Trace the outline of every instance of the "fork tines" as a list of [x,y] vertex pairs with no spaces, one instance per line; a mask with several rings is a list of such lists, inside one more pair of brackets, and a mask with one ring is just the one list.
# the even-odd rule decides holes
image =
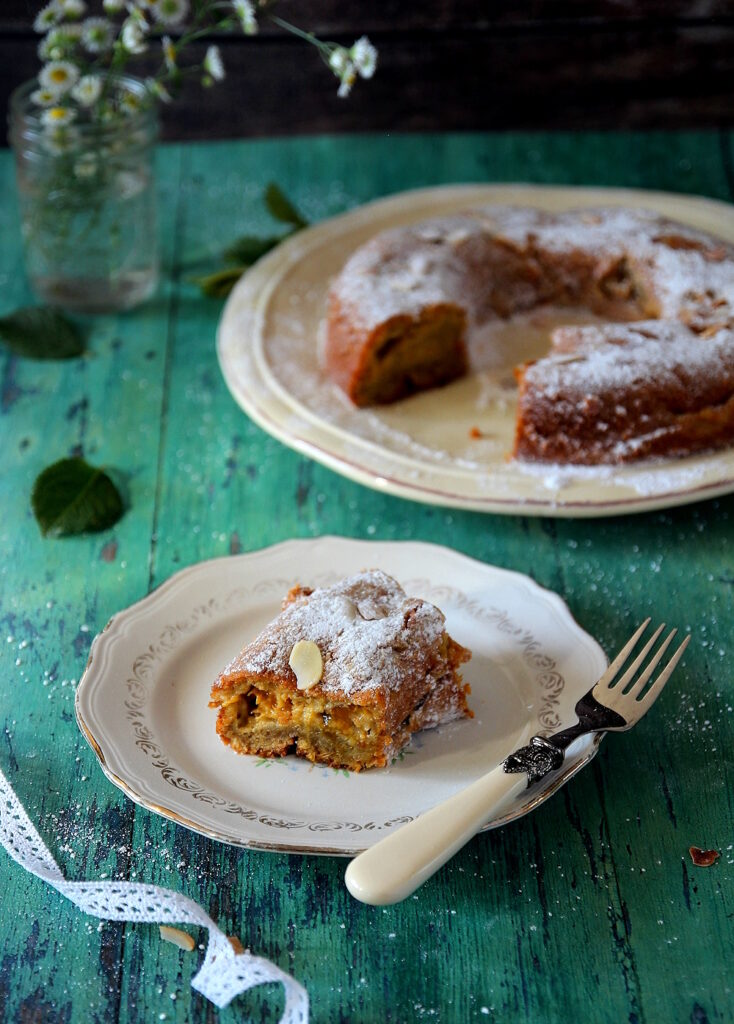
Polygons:
[[689,634],[678,647],[649,687],[648,683],[677,633],[677,629],[672,629],[639,675],[637,673],[646,661],[665,628],[664,622],[657,628],[623,674],[618,678],[619,673],[626,664],[635,647],[652,620],[648,618],[638,628],[614,659],[593,690],[594,697],[602,704],[619,712],[628,722],[637,721],[657,698],[682,656],[691,639]]

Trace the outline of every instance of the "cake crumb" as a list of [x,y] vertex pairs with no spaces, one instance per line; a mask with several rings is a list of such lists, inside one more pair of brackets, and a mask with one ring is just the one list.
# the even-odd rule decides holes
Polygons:
[[720,856],[719,852],[715,850],[704,850],[695,846],[690,846],[689,851],[693,864],[700,867],[708,867],[713,865]]

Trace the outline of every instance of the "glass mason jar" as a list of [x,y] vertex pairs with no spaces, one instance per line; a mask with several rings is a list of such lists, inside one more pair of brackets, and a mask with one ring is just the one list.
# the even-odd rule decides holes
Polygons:
[[140,101],[138,109],[104,121],[76,121],[66,126],[47,127],[42,120],[43,112],[29,98],[38,85],[34,79],[15,90],[10,101],[10,139],[15,157],[26,268],[33,289],[44,303],[79,312],[96,313],[126,310],[138,304],[154,293],[158,280],[159,266],[153,155],[158,132],[157,113],[142,81],[124,76],[117,83]]

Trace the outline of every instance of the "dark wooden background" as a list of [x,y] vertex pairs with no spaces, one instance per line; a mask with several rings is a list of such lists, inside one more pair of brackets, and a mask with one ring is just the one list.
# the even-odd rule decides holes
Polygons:
[[[326,39],[351,44],[358,34],[367,33],[380,50],[379,72],[371,82],[359,82],[348,101],[336,98],[336,81],[312,48],[263,19],[261,34],[254,38],[228,37],[219,40],[228,72],[226,81],[207,91],[192,85],[165,115],[164,133],[167,138],[208,138],[320,132],[444,129],[578,129],[714,127],[734,124],[734,2],[720,0],[542,0],[520,3],[509,0],[427,0],[409,5],[396,0],[355,3],[344,0],[282,1],[276,13]],[[11,88],[35,74],[37,38],[30,25],[43,0],[0,0],[0,100],[5,108]]]

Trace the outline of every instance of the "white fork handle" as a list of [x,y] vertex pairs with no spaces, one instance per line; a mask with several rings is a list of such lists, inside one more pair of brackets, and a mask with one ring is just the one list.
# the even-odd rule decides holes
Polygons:
[[353,896],[364,903],[382,905],[397,903],[411,894],[444,864],[491,818],[500,811],[527,787],[528,776],[524,773],[506,773],[500,765],[468,787],[406,824],[359,855],[348,865],[345,875],[347,888]]

